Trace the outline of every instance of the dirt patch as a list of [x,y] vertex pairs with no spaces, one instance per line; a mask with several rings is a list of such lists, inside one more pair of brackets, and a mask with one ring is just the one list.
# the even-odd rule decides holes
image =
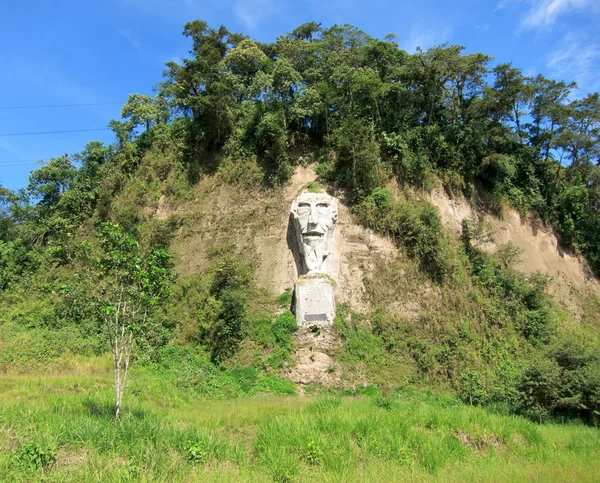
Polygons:
[[16,432],[11,429],[7,426],[0,429],[0,451],[14,451],[20,447],[20,443]]
[[[583,314],[582,306],[586,298],[592,295],[600,296],[600,284],[592,275],[588,265],[583,258],[573,255],[561,246],[555,232],[536,218],[523,219],[517,211],[511,208],[505,208],[501,219],[478,212],[478,216],[483,216],[492,229],[494,241],[481,248],[493,254],[503,245],[509,242],[515,245],[521,252],[520,260],[515,267],[526,274],[541,272],[551,276],[549,292],[554,295],[558,303],[576,318],[581,318]],[[476,211],[462,198],[450,198],[443,189],[437,188],[430,193],[429,199],[439,210],[443,221],[448,228],[457,235],[461,234],[463,220],[472,216]]]
[[[249,192],[218,182],[217,177],[209,177],[202,180],[196,189],[195,201],[177,209],[178,213],[187,214],[189,220],[173,240],[172,247],[177,259],[176,270],[183,275],[198,273],[206,269],[210,262],[210,252],[213,247],[226,244],[234,246],[237,251],[247,256],[254,264],[257,287],[273,295],[278,295],[293,287],[298,277],[297,265],[293,254],[289,211],[293,200],[311,182],[316,181],[317,176],[313,165],[297,167],[291,179],[284,188]],[[368,313],[372,308],[364,283],[365,278],[372,275],[376,267],[374,260],[379,257],[396,256],[397,250],[392,242],[354,223],[348,205],[340,200],[338,220],[335,235],[335,250],[326,262],[328,271],[337,282],[336,291],[337,302],[348,304],[355,311]],[[168,200],[159,201],[159,206],[168,206]]]
[[473,435],[462,429],[455,429],[454,436],[464,445],[485,453],[493,448],[497,451],[503,451],[505,448],[505,444],[495,433],[484,431],[484,433],[480,435]]
[[56,461],[53,466],[54,469],[62,467],[69,466],[79,465],[85,462],[89,457],[88,453],[84,450],[80,449],[76,451],[69,450],[64,448],[60,448],[57,453]]
[[337,302],[346,304],[350,311],[365,313],[371,312],[374,307],[365,286],[365,280],[375,275],[378,260],[390,260],[398,255],[399,251],[390,239],[377,235],[370,230],[358,225],[353,222],[349,206],[340,202],[337,232],[338,237],[335,256],[339,258],[338,264],[339,268],[336,279],[338,283]]
[[333,327],[322,327],[317,330],[310,328],[302,328],[296,333],[295,338],[297,349],[293,355],[296,365],[288,369],[286,377],[294,383],[305,385],[315,383],[321,384],[325,386],[334,386],[339,385],[340,379],[335,366],[334,361],[330,355],[337,345],[337,342],[334,335]]
[[167,220],[169,216],[170,212],[168,208],[166,203],[166,199],[165,195],[161,195],[158,201],[154,215],[157,219],[162,220]]

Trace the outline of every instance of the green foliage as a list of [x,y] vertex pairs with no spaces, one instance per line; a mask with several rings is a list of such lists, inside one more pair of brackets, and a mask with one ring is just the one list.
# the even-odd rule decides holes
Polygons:
[[464,401],[472,405],[475,404],[481,404],[486,403],[489,397],[484,385],[481,373],[477,371],[469,370],[465,370],[459,376],[457,382],[458,387],[457,390],[459,397]]
[[226,252],[218,258],[210,286],[210,294],[215,303],[215,319],[210,328],[210,341],[212,357],[216,360],[223,360],[233,355],[244,335],[243,328],[246,317],[248,291],[252,277],[251,265],[245,263],[236,256]]
[[56,447],[41,445],[33,441],[27,441],[22,443],[18,449],[11,454],[13,465],[22,470],[38,470],[49,471],[57,459]]
[[212,362],[209,355],[200,349],[196,349],[177,345],[171,345],[162,348],[160,358],[144,366],[144,372],[153,377],[158,377],[160,383],[171,385],[178,388],[193,390],[197,395],[221,399],[261,393],[288,394],[296,394],[293,384],[274,375],[262,372],[252,367],[235,366],[227,369]]
[[351,191],[353,200],[358,201],[362,199],[379,186],[384,178],[384,168],[381,162],[378,144],[374,141],[374,131],[358,119],[345,119],[333,134],[338,162],[338,179],[342,185],[347,186]]
[[355,207],[355,211],[360,221],[367,226],[390,236],[401,246],[405,249],[408,256],[417,260],[422,270],[430,276],[436,283],[444,283],[451,271],[451,261],[448,251],[442,223],[436,207],[425,201],[413,199],[403,195],[397,200],[392,200],[389,190],[377,187],[365,200]]
[[257,163],[256,156],[250,153],[240,153],[240,157],[235,157],[231,156],[221,163],[219,167],[219,173],[225,182],[250,190],[261,185],[264,177],[263,171]]
[[77,170],[66,155],[61,157],[51,159],[48,164],[31,173],[27,189],[35,199],[39,200],[39,205],[49,208],[58,203],[62,193],[66,191],[70,183],[74,180]]
[[278,304],[284,307],[290,307],[292,302],[293,297],[293,293],[291,288],[286,288],[283,294],[280,295],[277,300]]
[[312,193],[319,193],[325,191],[325,186],[319,183],[315,182],[309,182],[306,187],[307,191],[308,191]]
[[295,317],[290,311],[286,311],[277,317],[274,323],[272,324],[271,329],[275,338],[276,343],[281,347],[287,349],[291,349],[293,345],[293,334],[297,329],[297,323]]
[[267,179],[272,183],[278,183],[286,180],[290,177],[292,172],[288,157],[285,125],[282,111],[266,112],[257,124],[255,137],[259,155],[265,167]]
[[201,463],[205,463],[208,457],[208,453],[202,443],[192,443],[185,448],[187,459],[192,463],[196,464]]
[[561,339],[557,339],[551,344],[536,351],[524,369],[518,385],[519,395],[519,407],[525,412],[541,418],[551,415],[563,415],[581,417],[590,422],[598,423],[600,419],[600,369],[597,345],[573,337],[566,336]]
[[430,188],[430,180],[432,168],[426,154],[421,146],[418,129],[410,129],[406,134],[382,132],[382,148],[385,155],[389,160],[397,177],[402,181],[411,185],[426,188]]
[[507,270],[496,264],[483,254],[477,254],[472,260],[472,274],[474,282],[483,286],[494,297],[499,301],[497,317],[503,318],[508,317],[512,318],[517,328],[527,340],[535,344],[548,342],[553,335],[556,328],[556,317],[555,310],[545,294],[548,279],[545,275],[533,274],[527,279],[519,273],[513,270]]
[[[82,267],[73,280],[76,287],[74,299],[80,304],[90,305],[93,316],[105,330],[113,355],[115,371],[116,410],[114,418],[119,419],[122,396],[128,375],[131,356],[133,352],[136,340],[150,339],[146,335],[152,328],[150,316],[161,302],[170,295],[172,283],[176,278],[171,270],[173,265],[171,253],[163,249],[155,248],[142,252],[139,243],[129,234],[123,231],[119,225],[108,222],[99,224],[97,234],[100,242],[93,259],[90,255],[91,250],[79,250]],[[69,289],[64,291],[68,297],[72,296]]]

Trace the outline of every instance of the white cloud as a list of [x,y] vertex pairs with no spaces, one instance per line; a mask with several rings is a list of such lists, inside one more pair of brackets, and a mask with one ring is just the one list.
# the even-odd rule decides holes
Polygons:
[[140,40],[138,38],[131,30],[127,29],[117,29],[117,34],[124,38],[131,44],[133,48],[139,51],[142,51],[142,44]]
[[233,6],[233,12],[235,16],[248,30],[252,31],[262,22],[268,18],[273,16],[279,13],[278,4],[273,0],[237,0]]
[[452,28],[449,26],[429,25],[425,26],[421,24],[413,24],[407,34],[400,34],[399,46],[403,49],[413,54],[419,46],[424,50],[444,43],[450,41],[452,33]]
[[551,27],[556,22],[559,17],[567,14],[580,13],[586,11],[600,11],[600,5],[599,0],[501,0],[498,4],[498,8],[503,8],[511,4],[519,3],[520,4],[525,3],[529,5],[529,9],[521,21],[521,27],[528,29],[543,29]]
[[572,33],[566,35],[558,48],[551,52],[546,57],[546,66],[552,71],[553,75],[562,79],[568,82],[575,81],[582,92],[589,92],[600,89],[600,79],[598,75],[598,66],[600,66],[600,43],[591,41],[581,36]]

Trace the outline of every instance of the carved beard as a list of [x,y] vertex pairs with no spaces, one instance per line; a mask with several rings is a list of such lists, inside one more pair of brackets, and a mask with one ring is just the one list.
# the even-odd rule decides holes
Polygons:
[[303,243],[304,253],[305,258],[306,266],[308,272],[316,270],[320,270],[322,264],[326,255],[325,252],[325,244],[323,241],[312,246],[308,244]]

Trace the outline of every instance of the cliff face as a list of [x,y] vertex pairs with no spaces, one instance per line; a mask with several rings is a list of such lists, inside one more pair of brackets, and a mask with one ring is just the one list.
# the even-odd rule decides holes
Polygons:
[[[309,183],[317,181],[313,167],[298,167],[289,184],[283,188],[264,192],[260,194],[239,191],[225,184],[218,184],[211,177],[201,181],[196,192],[196,200],[177,209],[190,220],[180,231],[173,241],[172,246],[177,258],[177,271],[183,275],[202,271],[208,262],[210,251],[221,245],[232,245],[254,262],[256,285],[273,295],[278,295],[293,287],[298,277],[298,270],[292,249],[293,243],[289,220],[289,211],[293,200]],[[398,250],[391,241],[353,223],[349,207],[344,201],[341,193],[332,193],[339,198],[339,216],[335,231],[334,251],[327,260],[328,269],[337,283],[336,302],[347,304],[354,312],[369,312],[372,308],[363,280],[373,276],[378,260],[397,256]],[[162,212],[168,212],[167,208],[161,207]]]
[[[310,183],[316,182],[317,175],[311,166],[297,168],[291,180],[284,188],[265,191],[259,193],[239,190],[212,177],[204,179],[196,188],[194,200],[179,206],[176,210],[189,220],[173,240],[172,246],[177,257],[177,271],[183,275],[199,272],[206,268],[211,251],[223,245],[232,245],[254,262],[256,282],[258,287],[273,295],[278,295],[293,287],[298,275],[290,238],[289,211],[293,199]],[[600,295],[600,285],[582,258],[562,249],[555,233],[536,219],[524,219],[513,209],[505,208],[502,218],[483,215],[493,235],[493,241],[481,247],[492,254],[509,241],[522,252],[516,268],[528,274],[537,271],[548,274],[551,278],[549,290],[559,304],[577,319],[583,315],[583,308],[588,298]],[[400,255],[399,251],[391,241],[353,222],[349,207],[342,193],[332,193],[339,198],[339,216],[336,232],[335,250],[327,262],[337,282],[337,301],[348,305],[351,311],[367,313],[373,309],[373,302],[364,281],[372,280],[381,264]],[[463,219],[473,216],[474,210],[464,199],[452,199],[439,187],[429,194],[428,198],[438,209],[447,229],[459,237]],[[417,301],[408,302],[401,307],[396,299],[388,301],[390,306],[396,305],[398,313],[411,313]],[[162,199],[154,216],[165,217],[171,213]]]
[[[167,217],[174,212],[188,219],[173,240],[171,246],[176,255],[177,271],[183,276],[201,273],[209,267],[212,253],[222,247],[232,247],[253,263],[256,287],[273,299],[293,287],[298,277],[289,215],[292,200],[311,183],[316,183],[317,177],[312,165],[297,168],[291,180],[285,187],[271,190],[244,191],[218,181],[218,177],[207,177],[196,186],[193,199],[171,210],[166,200],[159,201],[155,216]],[[339,200],[339,212],[335,235],[335,249],[326,262],[328,271],[336,281],[336,303],[346,304],[348,317],[354,327],[370,327],[370,316],[377,308],[414,328],[415,333],[426,329],[437,314],[451,314],[452,324],[458,324],[472,310],[461,305],[468,299],[469,285],[460,288],[464,293],[456,294],[450,289],[434,285],[391,241],[355,223],[343,193],[330,191]],[[513,209],[505,209],[502,218],[482,214],[493,235],[493,241],[481,247],[492,254],[509,241],[522,252],[515,267],[527,274],[537,271],[548,274],[551,278],[549,289],[555,300],[570,316],[564,319],[574,325],[597,306],[592,302],[600,297],[600,284],[590,273],[584,260],[563,250],[555,234],[536,220],[525,220]],[[374,376],[358,364],[340,363],[341,343],[334,330],[322,330],[316,334],[307,329],[299,332],[296,338],[295,364],[284,371],[290,380],[303,384],[315,382],[336,385],[371,384]],[[463,219],[472,217],[475,210],[463,199],[451,199],[442,189],[436,189],[424,197],[436,206],[449,233],[459,238]],[[410,360],[398,359],[399,367],[388,369],[393,380],[408,378],[414,369]],[[445,326],[441,332],[454,330]]]
[[[577,319],[583,316],[583,308],[588,298],[600,296],[600,285],[584,259],[562,248],[556,233],[535,217],[525,218],[512,208],[504,208],[501,218],[482,214],[493,235],[493,241],[480,247],[490,253],[494,253],[503,245],[510,242],[520,250],[521,254],[515,268],[527,274],[535,272],[545,273],[551,277],[548,290],[555,298],[556,302]],[[475,210],[463,199],[452,199],[439,187],[430,193],[429,200],[437,207],[447,228],[458,236],[461,231],[462,221],[473,216]]]

